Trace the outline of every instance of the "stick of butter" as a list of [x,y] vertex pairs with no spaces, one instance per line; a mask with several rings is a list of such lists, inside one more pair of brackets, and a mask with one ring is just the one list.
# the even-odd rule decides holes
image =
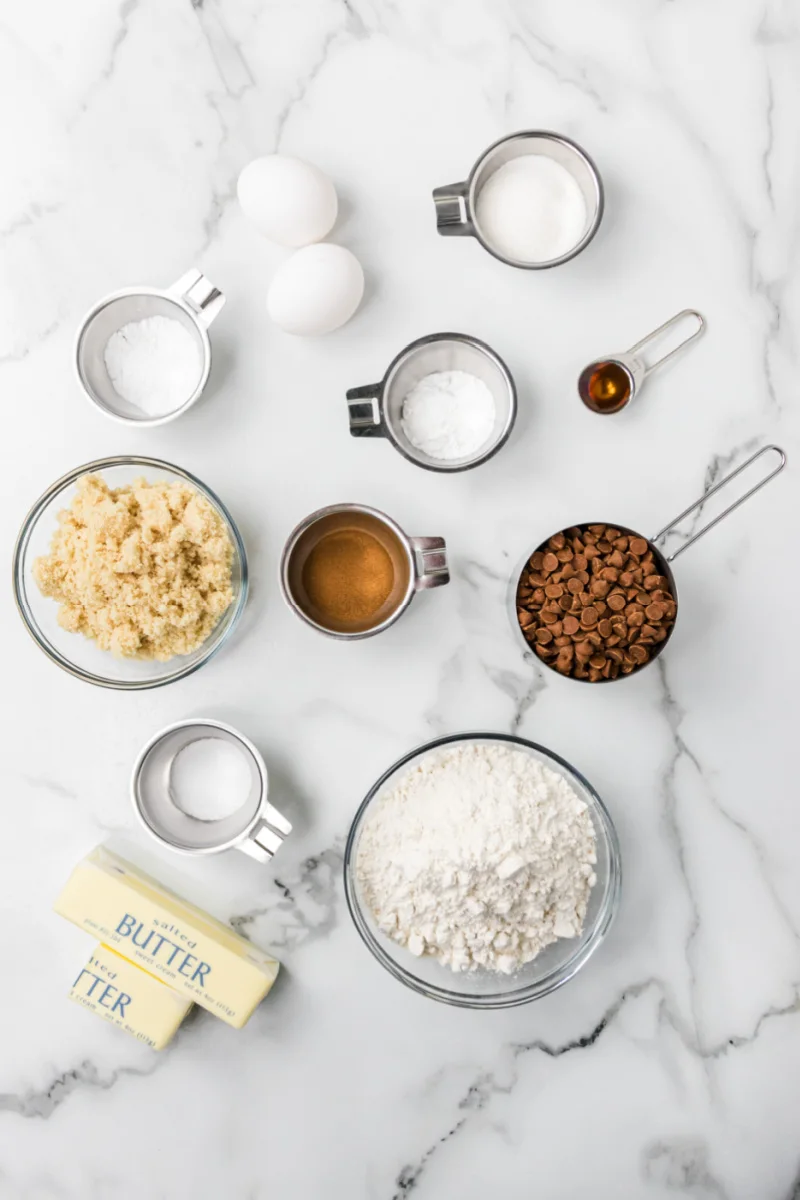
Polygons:
[[187,902],[101,845],[77,866],[54,906],[57,913],[90,932],[124,957],[135,962],[234,1027],[241,1028],[270,989],[278,973],[279,963],[221,922]]
[[69,995],[73,1000],[158,1051],[167,1045],[192,1006],[192,1001],[101,943],[95,947],[90,958],[76,978]]

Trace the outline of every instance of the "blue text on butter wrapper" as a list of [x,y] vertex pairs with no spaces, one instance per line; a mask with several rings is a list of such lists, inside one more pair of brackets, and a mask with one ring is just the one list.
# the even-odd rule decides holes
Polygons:
[[99,975],[84,968],[76,979],[73,988],[77,988],[84,976],[93,981],[83,988],[85,995],[91,999],[99,983],[103,989],[95,999],[97,1003],[103,1007],[110,1009],[112,1013],[118,1012],[121,1017],[125,1017],[127,1006],[132,1002],[132,997],[109,983]]
[[204,986],[207,978],[211,971],[211,965],[201,960],[153,929],[148,930],[145,934],[143,923],[136,920],[135,916],[126,913],[116,928],[116,933],[123,937],[130,937],[134,946],[141,949],[155,960],[164,946],[168,948],[159,960],[171,967],[177,955],[183,955],[182,960],[174,966],[177,972]]

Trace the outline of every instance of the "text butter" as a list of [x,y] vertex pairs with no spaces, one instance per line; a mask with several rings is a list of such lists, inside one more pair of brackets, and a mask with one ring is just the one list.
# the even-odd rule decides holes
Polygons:
[[77,866],[55,905],[55,911],[85,929],[125,958],[132,960],[234,1027],[241,1028],[272,986],[279,970],[279,963],[219,921],[184,900],[106,848],[100,846]]
[[69,994],[74,1001],[158,1051],[168,1044],[192,1006],[190,999],[104,945],[98,945],[76,978]]

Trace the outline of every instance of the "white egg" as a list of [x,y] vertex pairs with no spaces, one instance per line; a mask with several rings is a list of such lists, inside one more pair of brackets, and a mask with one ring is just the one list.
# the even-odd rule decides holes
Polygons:
[[316,167],[297,158],[275,154],[255,159],[243,169],[238,179],[237,192],[240,205],[247,218],[269,239],[284,246],[302,247],[319,241],[327,235],[336,221],[338,206],[336,191],[330,179]]
[[283,263],[275,273],[267,297],[268,312],[272,320],[285,331],[298,335],[316,335],[330,332],[347,322],[358,308],[364,292],[364,274],[358,259],[346,248],[328,242],[300,249]]

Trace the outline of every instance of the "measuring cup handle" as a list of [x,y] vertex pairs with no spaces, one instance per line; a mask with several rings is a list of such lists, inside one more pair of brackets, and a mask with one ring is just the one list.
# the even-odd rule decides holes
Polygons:
[[267,804],[256,824],[236,847],[260,863],[266,863],[275,855],[292,829],[291,823],[271,805]]
[[445,540],[440,537],[409,537],[409,541],[415,561],[415,590],[429,589],[449,583],[450,577]]
[[655,544],[677,526],[683,519],[702,506],[705,501],[725,486],[763,455],[770,453],[776,453],[779,459],[778,463],[766,476],[747,491],[720,514],[701,528],[666,559],[669,564],[716,525],[774,478],[786,465],[787,457],[784,451],[776,445],[767,445],[756,452],[737,468],[718,482],[655,535],[651,540]]
[[467,181],[456,183],[435,188],[432,193],[435,206],[438,233],[444,236],[474,236],[475,230],[469,209],[469,186]]
[[175,296],[190,308],[202,325],[208,327],[223,308],[226,301],[224,294],[218,289],[198,269],[191,269],[166,291]]
[[381,406],[382,382],[348,390],[346,394],[349,412],[349,422],[351,437],[387,437],[387,430],[383,419]]

